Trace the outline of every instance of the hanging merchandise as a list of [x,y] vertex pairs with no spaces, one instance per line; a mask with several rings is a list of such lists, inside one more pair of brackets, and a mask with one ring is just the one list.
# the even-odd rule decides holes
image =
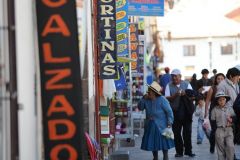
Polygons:
[[122,90],[126,88],[127,86],[127,84],[124,71],[123,68],[123,66],[118,66],[119,78],[118,80],[114,80],[115,84],[116,90]]
[[137,104],[143,95],[144,91],[144,39],[145,41],[144,35],[138,34],[144,32],[139,32],[138,25],[137,23],[130,23],[130,42],[131,54],[132,58],[135,58],[136,62],[131,63],[131,69],[132,75],[131,73],[132,79],[132,103],[133,111],[138,111]]
[[107,98],[111,99],[113,97],[113,93],[117,91],[116,90],[115,84],[113,79],[104,79],[103,82],[103,95],[106,99]]
[[100,146],[96,141],[95,139],[90,136],[87,132],[85,132],[85,136],[88,149],[89,154],[90,156],[90,160],[97,160],[99,159],[101,154],[101,150]]
[[147,72],[146,79],[148,85],[150,85],[153,81],[153,74],[154,74],[152,70],[149,66],[145,67],[147,68]]

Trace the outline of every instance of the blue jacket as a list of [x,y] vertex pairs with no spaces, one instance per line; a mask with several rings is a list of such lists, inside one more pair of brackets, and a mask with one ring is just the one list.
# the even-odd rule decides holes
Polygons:
[[159,96],[154,100],[146,99],[142,98],[139,102],[138,104],[138,108],[141,110],[146,110],[146,118],[145,129],[147,124],[148,125],[149,120],[153,119],[156,124],[158,127],[160,132],[162,133],[165,128],[167,128],[168,123],[169,124],[172,124],[174,119],[173,114],[173,112],[167,99],[163,96]]

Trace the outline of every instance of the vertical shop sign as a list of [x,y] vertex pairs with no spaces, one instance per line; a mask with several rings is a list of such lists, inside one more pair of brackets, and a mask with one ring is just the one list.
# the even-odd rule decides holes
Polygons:
[[61,159],[68,160],[80,160],[83,154],[80,145],[83,141],[83,128],[81,119],[82,115],[82,108],[80,72],[79,55],[77,24],[76,7],[75,1],[57,0],[37,0],[37,17],[39,48],[40,69],[41,79],[42,118],[43,120],[45,160],[57,160]]
[[133,72],[137,72],[138,67],[137,69],[138,64],[137,66],[138,52],[138,41],[139,43],[138,36],[138,24],[134,23],[131,23],[129,29],[130,27],[130,41],[131,57],[132,59],[136,60],[135,62],[131,62],[131,68]]
[[100,64],[100,78],[103,79],[113,79],[117,78],[118,74],[117,73],[117,64],[116,66],[117,60],[117,53],[116,32],[116,14],[115,1],[117,0],[98,0],[98,25],[99,31],[98,29],[99,36],[98,34],[99,44]]
[[120,56],[128,56],[128,45],[128,16],[127,12],[128,8],[128,2],[127,4],[126,0],[116,0],[116,19],[117,25],[116,23],[117,39],[117,55]]

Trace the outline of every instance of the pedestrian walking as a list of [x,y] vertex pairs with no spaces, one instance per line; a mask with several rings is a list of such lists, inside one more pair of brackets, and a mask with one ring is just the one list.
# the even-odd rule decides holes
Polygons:
[[208,78],[209,72],[207,69],[203,69],[201,72],[202,76],[202,78],[197,81],[197,88],[198,92],[204,94],[204,98],[206,98],[206,94],[208,90],[206,89],[210,86],[212,86],[212,82],[211,79]]
[[208,116],[210,122],[211,128],[210,136],[209,140],[210,146],[210,153],[214,153],[215,151],[215,133],[216,129],[215,121],[212,121],[211,118],[211,112],[212,110],[215,106],[215,95],[217,91],[217,87],[220,82],[225,79],[225,75],[222,73],[218,73],[214,78],[214,82],[213,84],[207,93],[207,95],[205,103],[205,113],[204,118],[208,118],[206,117]]
[[211,79],[212,83],[214,83],[214,80],[217,73],[217,69],[213,69],[212,71],[213,75],[210,79]]
[[195,116],[198,117],[197,133],[197,144],[202,144],[202,142],[204,138],[204,133],[205,135],[203,128],[204,118],[205,110],[205,106],[204,97],[201,95],[199,95],[196,100],[197,105],[196,108],[195,112]]
[[221,160],[233,160],[234,158],[234,147],[233,138],[234,140],[233,133],[233,127],[232,129],[233,121],[234,117],[235,119],[235,114],[233,108],[225,104],[230,100],[230,97],[223,92],[219,91],[221,92],[217,92],[215,97],[216,105],[213,110],[212,109],[211,116],[212,120],[216,121],[216,139],[215,137],[216,142],[218,159]]
[[163,74],[160,78],[160,84],[162,87],[162,93],[165,94],[165,90],[166,86],[171,80],[170,68],[168,67],[166,67],[164,68],[165,74]]
[[[238,95],[234,102],[233,107],[234,110],[236,115],[236,120],[234,126],[234,144],[238,144],[239,146],[240,142],[240,93],[238,93]],[[240,65],[236,65],[235,68],[239,70],[237,71],[240,71]],[[238,86],[240,91],[240,81],[238,81]]]
[[233,108],[236,115],[236,117],[234,129],[234,143],[240,145],[240,93],[239,93],[233,105]]
[[[233,107],[233,104],[236,99],[238,94],[240,93],[239,90],[240,90],[238,85],[240,76],[240,71],[235,67],[228,69],[225,80],[222,81],[217,87],[217,92],[222,91],[227,95],[230,96],[230,100],[228,101],[226,105],[230,107]],[[234,159],[235,160],[239,160],[235,154]],[[235,127],[238,124],[234,124]]]
[[161,86],[155,81],[150,85],[148,87],[148,91],[139,102],[138,105],[139,110],[146,110],[146,120],[144,128],[144,134],[142,139],[141,148],[142,149],[148,151],[152,151],[153,156],[153,160],[158,160],[158,150],[162,150],[163,154],[163,158],[164,160],[168,160],[168,151],[169,149],[174,147],[174,140],[170,138],[168,138],[162,135],[164,130],[167,128],[171,128],[171,127],[173,123],[173,114],[172,110],[168,101],[165,97],[161,95]]
[[167,99],[168,99],[173,110],[174,116],[173,129],[174,135],[174,139],[176,152],[175,157],[182,157],[183,153],[191,157],[194,157],[195,155],[192,151],[192,142],[191,138],[192,134],[192,117],[194,110],[194,105],[190,98],[186,95],[185,90],[189,89],[193,91],[191,86],[189,82],[181,80],[181,71],[178,69],[173,69],[171,73],[172,77],[172,81],[167,84],[165,91],[165,95]]
[[221,82],[217,87],[217,92],[221,91],[228,95],[231,98],[227,103],[228,106],[233,107],[233,104],[236,98],[239,93],[239,88],[238,84],[240,76],[240,72],[237,68],[233,67],[233,68],[228,69],[226,76],[226,78],[222,81]]
[[193,89],[193,90],[197,91],[197,77],[196,73],[194,73],[191,78],[190,83]]

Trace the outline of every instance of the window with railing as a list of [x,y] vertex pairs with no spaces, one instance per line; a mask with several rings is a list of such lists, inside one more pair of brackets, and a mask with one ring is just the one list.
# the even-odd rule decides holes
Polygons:
[[186,56],[195,56],[196,52],[196,48],[195,45],[183,45],[183,55]]

